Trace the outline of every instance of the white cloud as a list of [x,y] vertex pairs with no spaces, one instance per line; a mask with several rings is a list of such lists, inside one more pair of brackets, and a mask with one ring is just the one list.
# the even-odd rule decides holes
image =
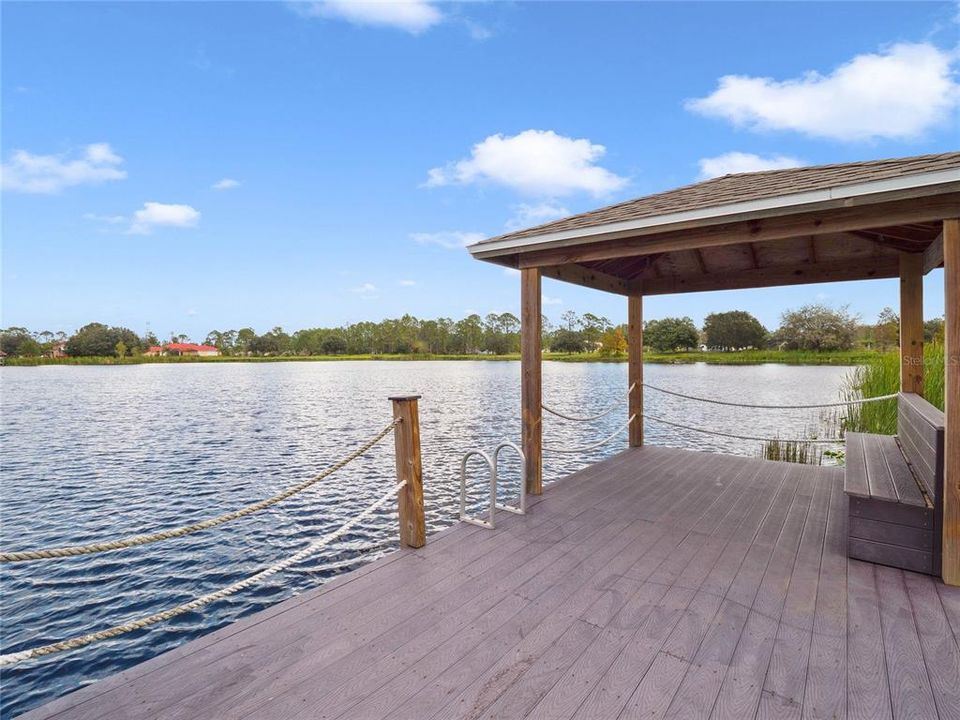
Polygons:
[[700,159],[699,164],[700,171],[699,179],[704,180],[730,174],[799,167],[804,163],[796,158],[784,155],[777,155],[765,157],[750,153],[738,152],[730,152],[714,157]]
[[36,155],[24,150],[15,150],[8,162],[0,165],[3,189],[29,193],[56,193],[68,187],[85,184],[96,184],[111,180],[125,179],[128,173],[120,167],[125,160],[114,152],[108,143],[95,143],[85,146],[79,156],[71,158],[69,154],[49,155]]
[[547,201],[542,203],[532,205],[523,203],[513,206],[514,214],[505,224],[506,228],[511,231],[523,229],[545,223],[571,214],[569,210],[553,201]]
[[910,139],[950,118],[951,111],[960,104],[960,86],[952,79],[957,53],[941,50],[929,43],[900,43],[878,53],[859,55],[824,76],[812,70],[799,78],[781,81],[770,78],[731,75],[720,78],[717,89],[711,95],[686,102],[687,109],[706,115],[725,119],[737,125],[759,130],[789,130],[812,136],[849,141],[877,139]]
[[432,233],[411,233],[410,238],[419,244],[430,245],[436,245],[448,249],[460,249],[484,239],[486,235],[476,232],[448,231],[443,231]]
[[429,187],[456,184],[467,184],[485,181],[500,184],[527,194],[557,196],[583,191],[599,196],[621,189],[627,181],[595,163],[607,152],[605,147],[583,138],[576,139],[559,135],[555,132],[530,129],[513,136],[492,135],[472,147],[470,157],[430,170],[425,185]]
[[546,295],[542,295],[542,305],[559,305],[563,304],[563,300],[559,298],[553,297]]
[[186,315],[191,317],[196,316],[198,315],[198,311],[195,309],[189,309],[186,311]]
[[156,202],[146,202],[143,208],[134,213],[129,232],[133,234],[148,234],[156,227],[178,227],[183,228],[196,226],[201,216],[200,212],[188,205],[182,204],[168,204]]
[[357,294],[364,300],[371,300],[378,299],[379,295],[379,288],[372,283],[367,282],[350,289],[350,292]]
[[399,285],[403,287],[413,287],[417,285],[417,281],[406,279],[399,281]]
[[221,191],[237,188],[241,183],[237,180],[230,178],[222,178],[211,186],[211,189]]
[[103,215],[92,213],[85,213],[83,216],[84,219],[110,225],[117,225],[126,222],[127,218],[121,215]]
[[484,41],[493,37],[493,32],[487,27],[465,17],[462,21],[472,39],[478,41]]
[[519,269],[507,267],[503,269],[504,275],[511,277],[515,277],[521,274]]
[[344,20],[357,25],[385,26],[400,29],[413,34],[419,34],[442,21],[444,16],[433,3],[426,0],[379,0],[371,2],[363,0],[325,0],[321,2],[298,3],[293,6],[296,11],[305,16]]

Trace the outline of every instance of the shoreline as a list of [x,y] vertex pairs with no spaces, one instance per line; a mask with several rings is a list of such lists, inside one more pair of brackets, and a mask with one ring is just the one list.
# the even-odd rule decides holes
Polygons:
[[[134,356],[122,358],[109,357],[45,358],[6,358],[2,364],[7,367],[68,366],[93,366],[161,364],[301,362],[373,361],[486,361],[519,362],[520,353],[502,355],[388,354],[293,356],[243,356],[175,357]],[[684,364],[703,363],[713,365],[758,365],[763,364],[860,366],[882,358],[884,353],[876,351],[760,351],[711,352],[647,353],[644,357],[644,364]],[[606,356],[593,353],[543,353],[543,361],[579,363],[627,363],[627,355]]]

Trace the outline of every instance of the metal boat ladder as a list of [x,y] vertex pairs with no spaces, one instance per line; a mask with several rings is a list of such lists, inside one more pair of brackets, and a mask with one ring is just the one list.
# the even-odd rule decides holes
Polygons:
[[[461,464],[460,493],[460,521],[491,529],[495,528],[495,510],[501,510],[523,515],[526,511],[526,468],[525,457],[521,449],[514,443],[510,441],[503,441],[489,454],[482,450],[477,449],[471,450],[464,454]],[[488,520],[484,520],[478,517],[468,515],[466,511],[467,477],[466,473],[468,460],[477,455],[485,461],[489,472],[490,499]],[[517,505],[502,503],[497,502],[498,467],[500,451],[507,448],[511,448],[520,456],[521,466],[519,500]]]

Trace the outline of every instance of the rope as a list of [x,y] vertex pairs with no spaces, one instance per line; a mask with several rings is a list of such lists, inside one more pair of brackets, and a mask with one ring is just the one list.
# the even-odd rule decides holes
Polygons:
[[[567,420],[579,422],[588,422],[596,420],[606,416],[619,406],[620,401],[616,401],[603,411],[597,415],[586,417],[569,416],[553,409],[544,404],[541,404],[542,409],[556,416]],[[636,386],[636,382],[629,387],[627,394],[629,396]]]
[[689,395],[643,383],[644,387],[664,393],[685,399],[720,405],[754,409],[776,409],[780,410],[799,409],[809,409],[843,407],[891,399],[898,397],[899,393],[832,403],[800,405],[762,405],[738,403],[694,396]]
[[245,589],[301,561],[342,536],[354,526],[371,515],[406,485],[407,481],[403,481],[393,487],[364,511],[334,530],[293,555],[272,565],[257,573],[214,592],[206,594],[186,603],[114,627],[23,651],[0,655],[0,666],[5,666],[63,651],[76,649],[93,643],[156,624],[202,607]]
[[700,428],[670,421],[644,413],[643,418],[675,427],[702,433],[737,439],[770,442],[823,444],[844,443],[845,439],[841,438],[827,439],[798,439],[768,438],[735,434],[709,429]]
[[0,562],[18,562],[42,559],[71,557],[134,547],[183,536],[218,526],[233,520],[249,515],[278,503],[314,485],[345,466],[350,462],[365,453],[388,434],[402,420],[398,418],[353,452],[316,476],[289,488],[271,497],[256,503],[211,519],[173,529],[119,539],[96,542],[84,545],[0,553]]
[[545,447],[543,449],[544,451],[560,453],[580,453],[590,451],[602,446],[616,437],[625,429],[637,418],[637,414],[633,414],[626,423],[609,436],[598,442],[592,445],[583,447],[573,448]]

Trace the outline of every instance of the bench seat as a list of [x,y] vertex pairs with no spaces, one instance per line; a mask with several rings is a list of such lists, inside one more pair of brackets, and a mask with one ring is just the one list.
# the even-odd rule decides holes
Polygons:
[[941,565],[942,522],[938,500],[942,493],[943,425],[941,412],[916,395],[902,394],[898,400],[898,437],[847,432],[844,489],[848,499],[848,557],[927,574],[940,575]]
[[929,574],[933,569],[934,514],[894,437],[848,432],[844,489],[849,499],[848,556],[854,558]]

